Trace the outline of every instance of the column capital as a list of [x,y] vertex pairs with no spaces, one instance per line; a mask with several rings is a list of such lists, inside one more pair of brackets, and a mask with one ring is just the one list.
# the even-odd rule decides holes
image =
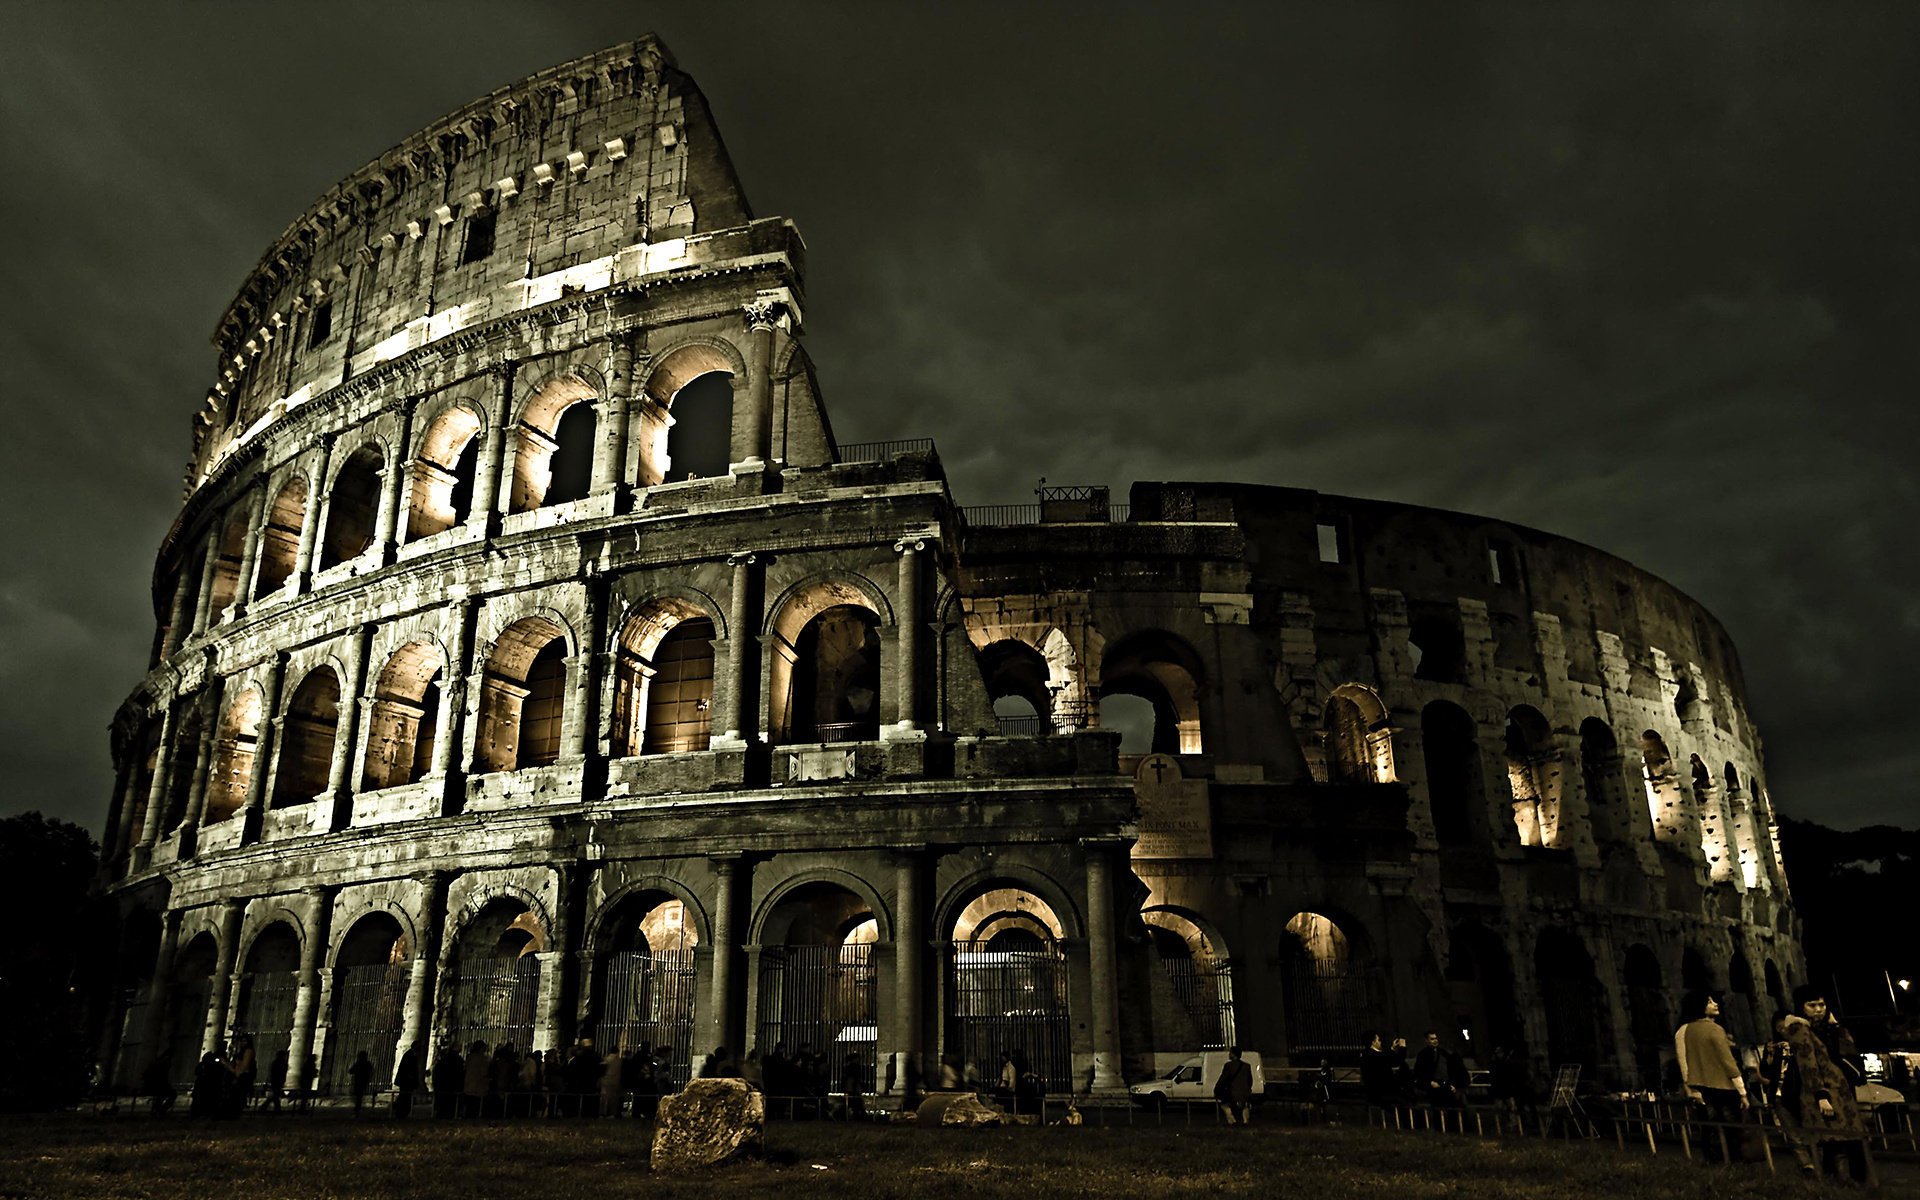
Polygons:
[[751,566],[762,561],[762,553],[754,551],[739,551],[728,554],[726,561],[728,565],[734,567]]
[[893,545],[893,549],[896,553],[903,554],[924,551],[933,539],[924,535],[914,535],[897,540]]
[[770,295],[761,295],[741,306],[749,327],[754,332],[771,332],[785,312],[786,306],[778,296]]

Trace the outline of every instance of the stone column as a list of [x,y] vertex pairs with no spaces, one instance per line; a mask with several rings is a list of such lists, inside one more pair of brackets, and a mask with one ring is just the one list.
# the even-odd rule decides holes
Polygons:
[[732,437],[733,466],[745,468],[762,466],[767,456],[770,433],[774,329],[781,310],[779,300],[762,296],[743,307],[750,335],[751,356],[749,361],[748,399],[744,409],[737,408]]
[[574,969],[578,964],[577,932],[579,924],[576,911],[583,901],[581,893],[588,872],[582,863],[569,861],[556,864],[557,885],[549,952],[542,955],[542,1001],[541,1023],[547,1032],[546,1047],[570,1045],[575,1032],[571,1016],[575,1006],[573,1002]]
[[[897,1044],[894,1077],[904,1087],[907,1055],[925,1053],[923,1027],[924,997],[923,952],[927,939],[924,897],[922,893],[922,852],[918,847],[895,851],[896,924],[894,942],[896,976],[894,1001]],[[923,1074],[928,1066],[923,1056]]]
[[903,733],[915,731],[921,708],[919,691],[920,673],[920,645],[923,622],[921,594],[921,556],[926,544],[923,539],[908,538],[895,543],[894,549],[900,555],[898,583],[899,606],[897,640],[897,668],[895,675],[897,721],[894,728]]
[[131,793],[132,783],[137,774],[136,752],[123,747],[116,771],[108,821],[104,832],[100,858],[103,879],[112,877],[107,873],[109,866],[127,846],[134,801]]
[[202,632],[209,628],[216,615],[212,611],[212,582],[217,570],[221,550],[220,543],[221,526],[216,522],[207,537],[205,557],[202,563],[192,628],[193,633]]
[[728,604],[726,729],[713,741],[731,745],[750,744],[758,739],[759,729],[752,663],[758,625],[753,600],[757,582],[756,555],[749,552],[731,554],[727,560],[732,568],[732,586]]
[[1110,848],[1105,842],[1083,842],[1086,875],[1090,998],[1092,1010],[1093,1075],[1091,1089],[1097,1091],[1117,1090],[1125,1084],[1120,1072],[1119,1024]]
[[230,898],[221,902],[218,926],[218,956],[209,994],[208,1010],[202,1038],[201,1054],[218,1052],[223,1044],[238,982],[238,947],[245,911],[245,900]]
[[584,762],[593,753],[595,742],[595,665],[603,638],[604,616],[607,605],[607,580],[595,575],[586,581],[587,618],[576,653],[565,662],[568,695],[563,720],[562,758]]
[[592,492],[596,494],[607,492],[624,493],[628,482],[624,477],[629,434],[632,357],[631,334],[617,334],[611,339],[607,373],[608,395],[596,405],[596,440],[592,474]]
[[198,830],[205,812],[211,763],[220,732],[220,707],[223,691],[221,683],[216,677],[209,687],[200,727],[202,732],[189,787],[187,807],[182,821],[179,854],[181,858],[191,857],[195,853]]
[[510,487],[502,487],[507,428],[512,416],[516,364],[510,361],[495,366],[496,395],[477,466],[472,504],[468,521],[479,528],[484,536],[498,530],[496,514],[502,492],[510,492]]
[[345,829],[351,824],[353,795],[359,781],[347,777],[356,758],[367,666],[374,626],[370,623],[358,628],[349,644],[348,673],[338,707],[338,719],[327,788],[333,807],[331,826],[333,830]]
[[709,1045],[695,1047],[695,1058],[717,1045],[724,1045],[739,1052],[742,1034],[735,1018],[734,992],[734,963],[740,938],[736,923],[735,895],[740,858],[730,857],[711,859],[716,881],[713,925],[712,968],[712,992],[708,1006]]
[[170,909],[163,913],[162,931],[148,988],[148,1000],[142,1023],[142,1060],[135,1064],[134,1077],[125,1082],[137,1084],[146,1067],[165,1051],[162,1041],[166,1028],[166,1011],[170,998],[171,979],[183,911]]
[[257,486],[255,499],[251,513],[248,535],[243,549],[233,609],[237,615],[244,614],[252,601],[261,548],[264,539],[270,498],[263,479]]
[[416,406],[412,401],[402,405],[400,433],[394,453],[384,467],[373,542],[380,563],[387,566],[396,561],[399,539],[397,535],[398,517],[408,481],[411,477],[411,464],[408,453],[410,447],[412,424]]
[[322,440],[320,453],[315,457],[308,474],[308,487],[294,569],[294,593],[299,594],[309,590],[323,511],[325,507],[323,492],[328,464],[334,439],[329,433]]
[[159,835],[164,805],[166,781],[171,768],[173,735],[174,731],[173,706],[170,702],[162,707],[160,733],[153,776],[149,784],[146,810],[139,842],[131,850],[131,864],[134,871],[143,870],[150,861],[154,845]]
[[289,1055],[288,1087],[305,1087],[313,1068],[313,1040],[320,998],[320,968],[325,958],[336,886],[316,886],[303,889],[309,905],[309,931],[302,944]]
[[276,654],[272,661],[257,728],[256,745],[243,810],[241,840],[243,844],[256,842],[261,835],[272,765],[284,723],[280,694],[284,684],[286,658],[284,654]]
[[429,871],[415,877],[422,897],[421,907],[416,928],[419,943],[413,947],[409,968],[409,980],[403,1017],[403,1028],[399,1043],[401,1054],[410,1049],[419,1050],[423,1074],[429,1068],[432,1056],[430,1042],[436,973],[450,874],[445,871]]
[[449,648],[449,660],[446,667],[432,768],[434,775],[443,780],[442,815],[458,812],[465,775],[461,764],[456,762],[455,753],[465,734],[461,718],[466,709],[467,659],[470,653],[474,618],[472,601],[463,599],[457,606],[453,643]]
[[172,655],[191,633],[187,626],[193,614],[186,609],[187,588],[185,584],[186,565],[175,578],[175,588],[170,602],[166,633],[161,646],[160,660],[163,662]]

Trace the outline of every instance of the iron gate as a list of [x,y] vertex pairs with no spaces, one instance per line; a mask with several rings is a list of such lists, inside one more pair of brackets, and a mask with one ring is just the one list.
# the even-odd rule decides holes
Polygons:
[[446,1032],[463,1051],[475,1040],[486,1041],[491,1049],[508,1042],[523,1051],[531,1047],[540,978],[539,961],[530,954],[511,960],[485,959],[460,966],[454,982],[451,1015]]
[[[257,1078],[264,1078],[269,1065],[278,1053],[290,1051],[295,1003],[298,990],[297,973],[293,971],[247,973],[242,978],[234,1030],[235,1038],[245,1037],[250,1039],[255,1053]],[[288,1087],[300,1086],[299,1082],[289,1078]]]
[[1563,975],[1546,975],[1538,980],[1546,1013],[1550,1064],[1554,1068],[1578,1064],[1592,1071],[1599,1063],[1595,984],[1589,979]]
[[1374,979],[1343,964],[1317,961],[1303,954],[1283,960],[1282,969],[1289,1053],[1293,1055],[1341,1053],[1351,1055],[1365,1044],[1365,1034],[1379,1023]]
[[827,1075],[837,1090],[849,1090],[849,1082],[868,1094],[876,1090],[877,1062],[876,982],[870,944],[769,947],[761,949],[758,988],[759,1047],[766,1053],[784,1041],[790,1057],[805,1051],[824,1056]]
[[212,987],[210,979],[204,977],[175,983],[171,990],[168,1035],[162,1046],[171,1053],[170,1078],[176,1087],[185,1088],[192,1084],[204,1040]]
[[694,953],[686,951],[665,953],[619,952],[604,958],[600,978],[599,1035],[603,1052],[622,1056],[644,1045],[654,1050],[666,1049],[675,1088],[683,1087],[691,1077],[696,980]]
[[142,1085],[143,1053],[145,1049],[145,1026],[148,1000],[145,986],[123,989],[122,1031],[116,1057],[112,1082],[119,1088],[134,1088]]
[[335,969],[333,987],[334,1013],[328,1037],[324,1074],[327,1090],[338,1093],[350,1089],[349,1069],[361,1050],[366,1051],[373,1066],[372,1084],[382,1090],[393,1080],[398,1041],[403,1031],[410,967],[404,963],[364,965]]
[[1201,1049],[1221,1049],[1236,1044],[1231,967],[1226,965],[1203,965],[1191,959],[1161,958],[1161,963],[1169,978],[1176,997],[1189,1018]]
[[1065,955],[1052,943],[1036,949],[987,949],[987,942],[961,941],[953,943],[949,990],[949,1048],[977,1067],[982,1083],[996,1084],[1002,1053],[1023,1057],[1052,1093],[1071,1092],[1072,1068],[1068,1004],[1068,975]]

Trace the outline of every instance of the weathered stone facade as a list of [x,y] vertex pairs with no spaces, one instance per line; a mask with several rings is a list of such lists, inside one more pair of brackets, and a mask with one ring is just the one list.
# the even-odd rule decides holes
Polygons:
[[[220,380],[198,417],[185,506],[158,557],[154,662],[116,721],[106,886],[121,913],[116,1011],[100,1050],[123,1084],[164,1051],[182,1076],[202,1049],[242,1032],[330,1083],[361,1048],[389,1068],[402,1049],[470,1040],[670,1045],[681,1074],[709,1047],[812,1047],[871,1090],[893,1091],[907,1053],[971,1061],[991,1077],[1002,1049],[1024,1052],[1058,1088],[1105,1089],[1202,1045],[1236,1040],[1277,1060],[1350,1055],[1364,1027],[1464,1029],[1480,1058],[1497,1042],[1624,1081],[1655,1070],[1679,986],[1730,987],[1737,1033],[1802,965],[1736,657],[1712,616],[1668,585],[1590,547],[1481,518],[1265,486],[1137,484],[1128,511],[1055,494],[1035,512],[957,508],[930,444],[838,445],[803,348],[803,244],[789,221],[753,218],[700,93],[651,37],[537,75],[459,111],[347,178],[279,238],[219,325]],[[727,425],[727,462],[690,478],[682,441],[699,396]]]

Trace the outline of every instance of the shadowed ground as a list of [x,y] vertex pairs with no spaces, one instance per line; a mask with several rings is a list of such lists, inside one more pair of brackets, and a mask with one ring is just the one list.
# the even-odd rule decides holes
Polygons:
[[[656,1179],[647,1168],[648,1126],[636,1122],[398,1123],[321,1118],[209,1124],[180,1120],[53,1118],[0,1123],[0,1197],[300,1198],[345,1196],[406,1198],[681,1196],[949,1197],[1303,1195],[1315,1200],[1401,1200],[1445,1196],[1554,1198],[1602,1196],[1609,1200],[1832,1196],[1835,1190],[1754,1167],[1729,1170],[1590,1144],[1396,1134],[1352,1127],[927,1130],[806,1123],[771,1125],[768,1161],[682,1179]],[[1920,1196],[1910,1168],[1893,1167],[1883,1196]]]

